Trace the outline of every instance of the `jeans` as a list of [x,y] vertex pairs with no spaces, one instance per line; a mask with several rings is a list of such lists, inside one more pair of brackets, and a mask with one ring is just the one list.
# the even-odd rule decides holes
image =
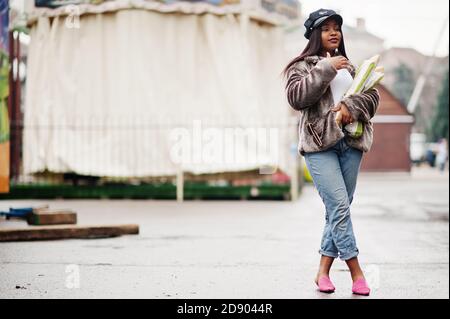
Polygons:
[[356,244],[350,213],[350,206],[352,202],[363,153],[362,151],[349,146],[346,142],[344,137],[333,146],[323,151],[309,153],[305,153],[305,159],[307,167],[312,177],[315,186],[326,208],[326,220],[319,253],[325,256],[347,260],[358,256],[359,251]]

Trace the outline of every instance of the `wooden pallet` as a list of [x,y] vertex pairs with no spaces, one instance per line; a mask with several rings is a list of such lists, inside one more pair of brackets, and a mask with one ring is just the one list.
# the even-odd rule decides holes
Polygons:
[[63,225],[51,226],[37,226],[22,228],[10,228],[0,229],[0,242],[17,241],[55,240],[58,239],[83,239],[102,238],[115,237],[130,234],[139,234],[139,226],[134,224],[130,224],[126,225],[108,225],[86,226]]
[[27,221],[29,225],[54,225],[73,224],[77,224],[77,215],[75,212],[68,210],[49,210],[45,209],[39,210],[33,209],[33,213],[29,214],[27,217]]

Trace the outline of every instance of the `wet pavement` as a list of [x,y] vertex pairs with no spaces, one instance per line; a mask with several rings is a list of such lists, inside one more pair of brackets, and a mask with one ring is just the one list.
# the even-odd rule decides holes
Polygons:
[[[78,213],[79,224],[139,223],[140,235],[106,239],[0,243],[0,298],[337,298],[366,298],[352,296],[350,275],[344,262],[337,260],[333,266],[331,277],[337,288],[336,293],[329,295],[318,293],[313,281],[319,258],[318,251],[324,220],[324,207],[313,185],[306,185],[298,202],[248,201],[191,201],[180,203],[171,201],[109,200],[62,200],[40,201],[32,200],[0,201],[0,209],[49,203],[51,208],[71,208]],[[414,169],[412,173],[360,173],[352,209],[353,224],[360,253],[359,257],[373,290],[371,298],[449,298],[449,174],[426,169]],[[1,220],[0,227],[16,227],[19,222],[8,222]]]

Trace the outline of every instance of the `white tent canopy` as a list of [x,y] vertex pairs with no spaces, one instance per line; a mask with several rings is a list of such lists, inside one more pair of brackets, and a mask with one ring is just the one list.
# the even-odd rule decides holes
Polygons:
[[[121,177],[136,177],[172,175],[179,169],[196,173],[222,172],[256,168],[268,164],[287,169],[290,143],[295,142],[295,130],[289,122],[289,109],[285,100],[281,72],[284,61],[282,31],[273,25],[259,22],[234,13],[219,14],[209,13],[199,14],[163,13],[153,9],[121,9],[116,11],[97,13],[85,12],[80,19],[79,29],[67,24],[67,17],[62,14],[50,18],[48,14],[41,15],[31,26],[24,125],[24,173],[29,174],[48,170],[52,172],[73,172],[86,175]],[[256,132],[267,137],[257,140],[258,154],[266,154],[252,159],[236,160],[216,160],[222,156],[210,155],[218,149],[229,155],[232,149],[238,154],[251,152],[253,148],[248,141],[236,138],[227,139],[224,128],[249,128],[250,135]],[[182,154],[183,164],[174,160],[180,149],[180,137],[187,138],[188,143]]]

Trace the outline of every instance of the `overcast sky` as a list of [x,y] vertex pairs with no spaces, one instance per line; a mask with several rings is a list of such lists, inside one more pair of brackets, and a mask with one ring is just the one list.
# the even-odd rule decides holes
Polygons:
[[[340,11],[345,23],[351,26],[356,26],[356,17],[362,17],[366,19],[366,26],[368,31],[386,40],[385,43],[386,48],[393,47],[411,47],[425,54],[431,55],[442,27],[449,14],[449,0],[300,0],[302,7],[303,13],[306,17],[311,12],[320,8],[328,8]],[[444,56],[448,55],[449,37],[449,25],[447,20],[444,34],[438,47],[437,56]]]

